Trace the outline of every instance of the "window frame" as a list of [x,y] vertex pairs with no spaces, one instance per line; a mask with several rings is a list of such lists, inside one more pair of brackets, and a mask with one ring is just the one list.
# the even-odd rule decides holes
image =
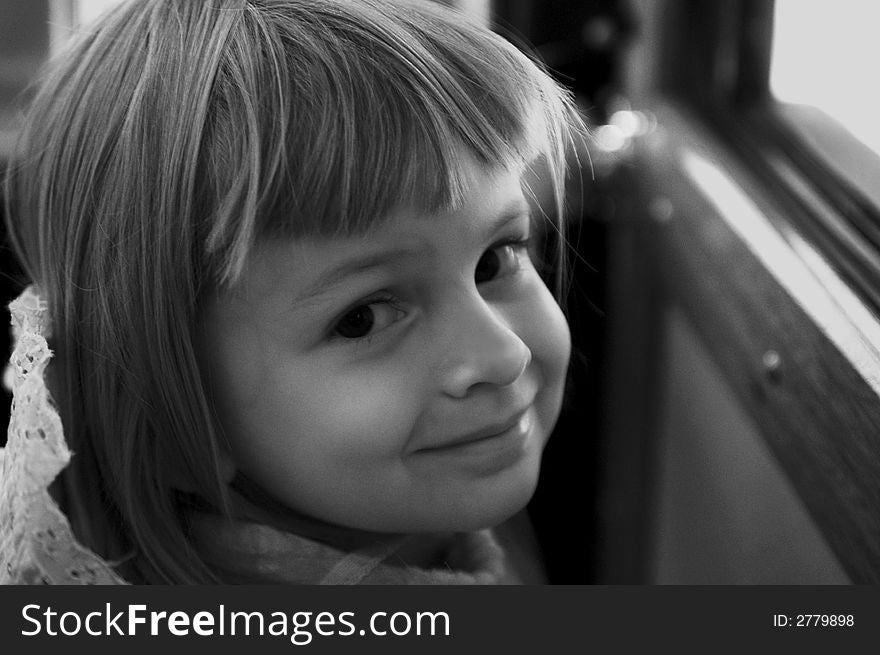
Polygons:
[[[869,303],[876,314],[880,315],[880,209],[840,173],[824,162],[796,132],[769,90],[774,12],[774,2],[765,0],[736,0],[726,3],[686,0],[676,6],[681,10],[679,36],[668,54],[667,75],[662,81],[665,94],[681,99],[719,136],[734,153],[778,189],[778,200],[787,204],[787,213],[831,259],[837,269]],[[690,33],[695,39],[681,38]]]
[[[773,4],[764,0],[663,0],[635,2],[641,16],[641,38],[623,64],[625,89],[634,107],[656,116],[657,129],[632,143],[631,157],[619,172],[635,197],[617,232],[629,234],[626,245],[608,257],[627,257],[635,272],[617,283],[616,325],[622,326],[649,307],[670,304],[683,310],[786,474],[816,524],[853,582],[880,583],[880,521],[875,511],[880,492],[880,323],[877,318],[880,281],[867,225],[876,209],[840,175],[832,172],[786,127],[768,91]],[[602,552],[609,582],[647,580],[651,562],[644,562],[645,550],[626,549],[627,530],[646,535],[644,505],[634,500],[605,525]],[[651,431],[639,436],[633,429],[620,446],[607,434],[606,505],[623,492],[615,479],[628,462],[650,460],[656,447]],[[750,224],[687,167],[694,156],[709,164],[755,211]],[[633,378],[633,367],[646,365],[627,356],[626,351],[651,352],[657,336],[629,334],[629,338],[610,344],[611,380]],[[807,273],[808,292],[824,302],[818,310],[792,290],[791,266]],[[854,311],[842,317],[827,308],[842,300],[822,280],[834,280]],[[624,392],[609,399],[611,417],[633,414]],[[773,237],[780,259],[768,257],[750,230]],[[659,390],[642,415],[656,416]],[[642,326],[663,322],[658,309]],[[657,381],[656,372],[642,376]],[[629,508],[634,518],[622,520]]]

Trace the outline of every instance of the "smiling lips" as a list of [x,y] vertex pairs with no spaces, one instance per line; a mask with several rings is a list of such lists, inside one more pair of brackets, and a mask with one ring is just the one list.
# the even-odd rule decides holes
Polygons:
[[518,434],[527,432],[530,424],[524,419],[530,406],[515,413],[509,419],[494,423],[482,429],[449,440],[437,445],[420,449],[420,452],[440,452],[477,444],[514,433]]

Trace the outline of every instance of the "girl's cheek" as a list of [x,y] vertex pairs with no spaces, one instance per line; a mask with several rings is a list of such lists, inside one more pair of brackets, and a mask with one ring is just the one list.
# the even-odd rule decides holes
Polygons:
[[521,311],[521,320],[523,332],[521,336],[532,352],[533,357],[541,366],[546,377],[545,384],[564,383],[571,351],[571,338],[569,325],[561,309],[546,286],[538,279],[531,288],[529,296]]
[[570,327],[566,318],[563,312],[555,300],[551,298],[551,306],[548,311],[549,317],[549,322],[552,328],[550,332],[556,335],[554,339],[557,345],[558,353],[558,358],[563,378],[567,370],[571,353],[571,336]]
[[402,369],[397,373],[382,369],[371,371],[359,370],[356,374],[342,375],[323,380],[323,391],[315,399],[314,416],[321,415],[328,434],[335,433],[351,443],[351,449],[381,452],[386,444],[393,449],[393,444],[406,436],[418,411],[411,371]]

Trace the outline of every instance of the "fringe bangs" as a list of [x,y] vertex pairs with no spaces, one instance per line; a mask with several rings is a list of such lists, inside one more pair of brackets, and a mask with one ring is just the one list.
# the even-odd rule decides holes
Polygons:
[[249,3],[232,35],[215,86],[214,109],[206,143],[208,181],[204,189],[222,199],[211,219],[207,253],[216,284],[234,285],[254,244],[261,239],[361,234],[400,206],[411,205],[425,212],[454,208],[462,199],[467,183],[464,165],[469,158],[492,168],[521,169],[541,157],[547,164],[559,204],[566,151],[580,122],[567,93],[550,80],[541,67],[504,40],[429,2],[398,7],[375,1],[344,8],[319,0]]

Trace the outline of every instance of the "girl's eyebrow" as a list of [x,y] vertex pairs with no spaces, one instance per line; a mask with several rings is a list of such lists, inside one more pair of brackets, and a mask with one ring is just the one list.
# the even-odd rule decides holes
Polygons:
[[[313,302],[330,291],[348,278],[396,260],[405,258],[414,259],[422,255],[431,248],[430,244],[422,243],[366,253],[361,256],[355,256],[323,271],[296,296],[295,301],[297,305]],[[481,231],[488,238],[500,231],[508,224],[530,214],[532,208],[523,200],[517,200],[507,205]]]
[[395,259],[413,258],[423,253],[426,248],[421,246],[408,246],[377,251],[348,259],[323,271],[296,296],[295,303],[299,304],[313,302],[319,297],[330,291],[348,278],[364,272],[387,264]]

